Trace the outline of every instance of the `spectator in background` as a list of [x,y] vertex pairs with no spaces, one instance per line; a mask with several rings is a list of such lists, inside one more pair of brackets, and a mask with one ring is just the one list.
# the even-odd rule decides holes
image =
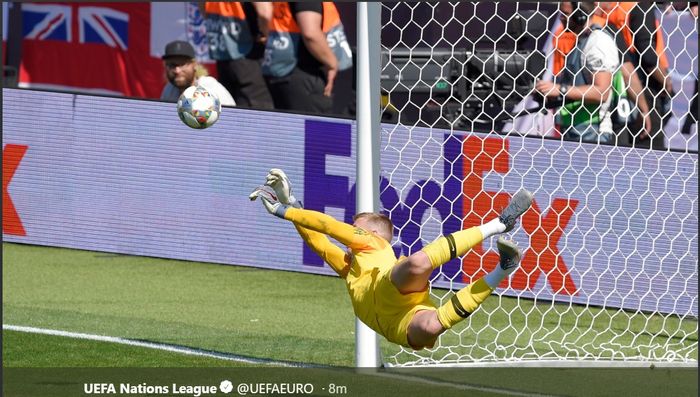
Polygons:
[[231,106],[237,105],[229,92],[214,78],[207,75],[207,70],[195,60],[195,50],[190,43],[183,41],[173,41],[166,45],[164,54],[162,57],[168,82],[163,89],[160,99],[167,101],[176,102],[180,96],[188,87],[198,85],[204,87],[211,93],[218,97],[222,105]]
[[261,66],[262,59],[268,34],[268,25],[272,17],[272,2],[199,2],[200,10],[204,16],[207,30],[210,58],[216,61],[217,72],[220,81],[231,93],[238,106],[261,109],[274,109],[273,100],[262,75]]
[[[690,135],[692,125],[695,124],[697,129],[698,120],[700,111],[698,105],[698,81],[696,77],[696,81],[694,93],[687,116],[685,118],[683,124],[681,128],[681,133],[685,135]],[[688,5],[688,10],[691,14],[696,20],[696,30],[697,32],[698,6],[698,2],[690,2]],[[683,5],[680,5],[681,10],[683,10]]]
[[594,6],[592,2],[562,2],[559,9],[561,21],[564,28],[559,37],[555,37],[554,64],[554,82],[542,80],[536,81],[535,90],[544,95],[547,101],[554,101],[561,104],[555,116],[555,123],[564,139],[587,142],[615,143],[609,106],[610,108],[613,75],[620,66],[617,48],[613,37],[602,29],[599,21],[592,17]]
[[[673,93],[672,81],[668,76],[668,61],[665,54],[665,45],[659,23],[654,12],[653,2],[598,2],[597,12],[613,27],[621,33],[628,47],[622,70],[633,92],[632,99],[637,99],[641,109],[644,113],[644,107],[648,108],[646,115],[650,115],[651,127],[637,136],[632,132],[629,143],[636,147],[651,147],[657,149],[664,149],[666,145],[663,132],[663,127],[665,122],[671,114],[670,106]],[[637,92],[630,77],[633,73],[637,74],[642,83],[641,92]]]
[[345,70],[352,67],[352,56],[337,9],[332,2],[275,2],[263,64],[263,73],[270,89],[276,108],[323,114],[331,113],[333,105],[333,85],[339,70]]

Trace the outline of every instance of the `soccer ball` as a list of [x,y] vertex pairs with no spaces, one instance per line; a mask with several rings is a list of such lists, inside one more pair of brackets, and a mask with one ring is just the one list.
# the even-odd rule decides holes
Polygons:
[[177,109],[178,115],[182,122],[191,128],[202,129],[209,127],[217,121],[221,112],[221,105],[219,99],[202,86],[191,86],[186,89],[179,98],[177,104]]

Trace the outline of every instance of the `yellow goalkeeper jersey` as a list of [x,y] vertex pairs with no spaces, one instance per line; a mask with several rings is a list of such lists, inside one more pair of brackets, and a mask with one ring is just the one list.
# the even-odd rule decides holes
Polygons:
[[[392,342],[407,346],[406,329],[414,313],[419,310],[434,308],[427,291],[408,294],[402,294],[394,287],[389,278],[391,269],[404,257],[397,259],[389,242],[374,234],[337,220],[325,214],[313,211],[289,208],[284,218],[292,221],[305,242],[344,279],[356,316],[368,326]],[[330,242],[326,235],[331,236],[352,250],[352,255]]]
[[[355,247],[352,247],[354,253],[345,280],[355,313],[362,321],[376,331],[382,333],[378,328],[378,323],[376,309],[383,302],[377,301],[374,293],[381,275],[385,274],[397,263],[397,259],[390,244],[382,238],[359,229],[365,235]],[[359,250],[355,248],[362,243]]]

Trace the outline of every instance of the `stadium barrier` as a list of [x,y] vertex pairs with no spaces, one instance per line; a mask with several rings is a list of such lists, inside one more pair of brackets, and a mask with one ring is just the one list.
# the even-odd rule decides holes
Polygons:
[[[216,126],[202,132],[189,129],[176,118],[173,103],[11,89],[4,89],[3,206],[3,235],[4,241],[327,274],[333,274],[302,242],[290,225],[270,217],[258,203],[250,203],[247,196],[271,167],[284,168],[295,183],[295,193],[308,207],[350,222],[355,206],[354,181],[354,121],[227,108]],[[697,317],[697,154],[640,150],[512,136],[503,137],[474,133],[452,134],[419,127],[393,134],[389,145],[383,132],[383,147],[403,147],[403,151],[383,150],[381,161],[381,204],[396,222],[395,252],[407,256],[438,236],[487,220],[522,186],[534,191],[535,203],[513,237],[525,250],[523,267],[501,291],[506,295]],[[455,288],[479,277],[496,264],[495,243],[487,240],[460,261],[454,259],[435,274],[434,287]],[[400,155],[420,158],[413,168],[401,168]],[[384,131],[402,127],[384,125]]]

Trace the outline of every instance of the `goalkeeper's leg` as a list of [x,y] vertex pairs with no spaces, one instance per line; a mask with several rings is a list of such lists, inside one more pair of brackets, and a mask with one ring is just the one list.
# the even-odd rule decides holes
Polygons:
[[525,190],[521,190],[513,196],[508,206],[504,209],[499,217],[483,225],[474,227],[441,237],[418,252],[408,257],[392,269],[391,281],[402,294],[423,291],[427,288],[430,275],[434,269],[459,256],[463,256],[468,250],[485,239],[494,235],[512,230],[517,220],[530,206],[532,202],[532,194]]
[[492,292],[500,282],[511,274],[517,269],[522,255],[516,244],[501,237],[499,237],[497,244],[500,257],[499,265],[487,275],[457,292],[450,300],[436,310],[423,310],[416,313],[410,323],[407,332],[408,343],[416,349],[433,346],[439,335],[459,322],[471,315]]

